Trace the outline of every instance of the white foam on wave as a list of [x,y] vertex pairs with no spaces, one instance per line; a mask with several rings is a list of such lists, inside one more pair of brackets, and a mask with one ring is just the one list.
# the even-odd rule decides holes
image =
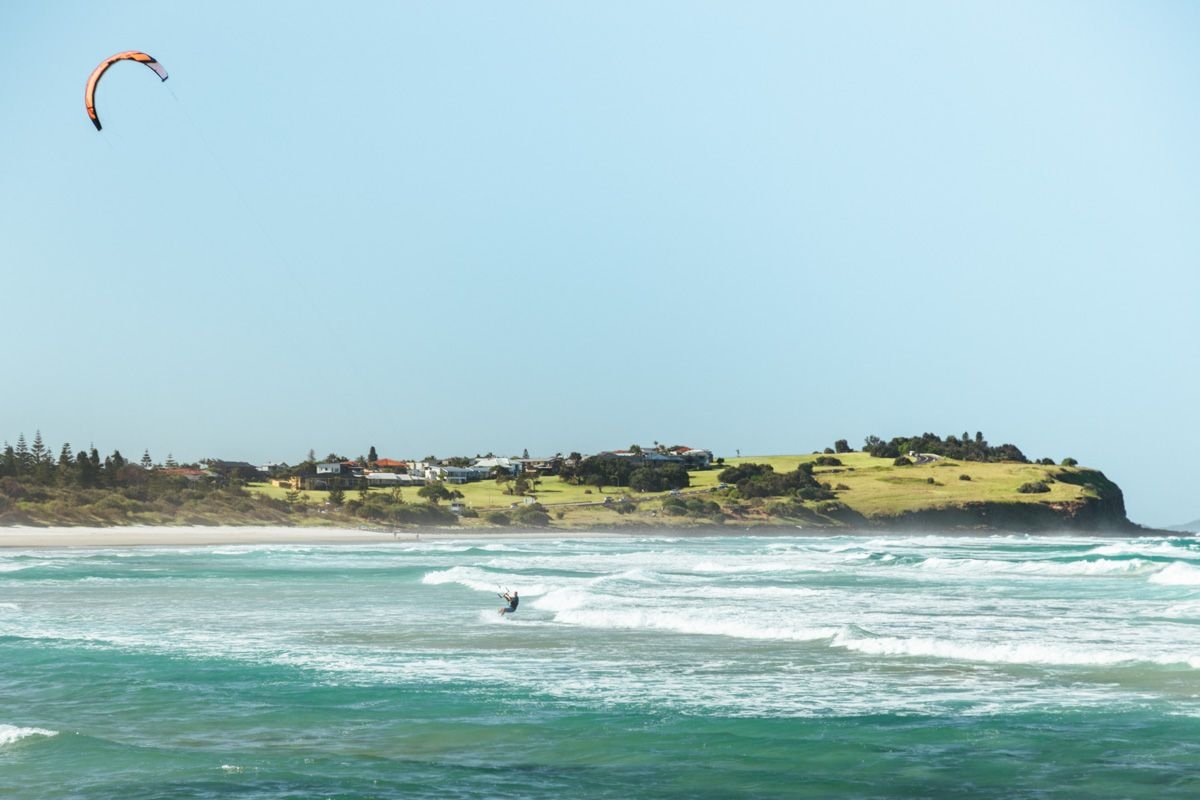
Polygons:
[[993,643],[952,641],[930,637],[864,637],[842,629],[833,638],[830,646],[870,655],[928,657],[941,659],[1000,664],[1031,664],[1059,666],[1101,666],[1131,664],[1141,662],[1162,665],[1183,665],[1200,669],[1200,655],[1182,654],[1171,654],[1152,656],[1116,650],[1092,649],[1071,644],[1055,645],[1032,643]]
[[593,604],[603,601],[598,601],[595,595],[580,589],[571,588],[553,589],[533,602],[532,606],[540,610],[555,612],[568,611],[582,608],[589,604]]
[[567,608],[556,613],[555,621],[564,624],[603,629],[662,631],[695,635],[712,635],[759,640],[814,641],[831,637],[837,630],[832,628],[810,628],[791,626],[764,625],[752,620],[734,618],[702,611],[693,612],[659,611],[640,609],[611,609]]
[[1200,559],[1200,551],[1186,546],[1181,546],[1162,540],[1136,540],[1130,541],[1110,543],[1096,547],[1088,551],[1087,555],[1117,556],[1124,555],[1165,556],[1188,559]]
[[1032,575],[1054,576],[1058,577],[1133,574],[1156,569],[1157,565],[1138,558],[1124,560],[1102,559],[1063,562],[1041,561],[1011,561],[995,559],[954,559],[934,556],[922,561],[917,565],[921,570],[954,574],[987,575],[999,572]]
[[1200,568],[1183,562],[1173,562],[1160,570],[1149,578],[1149,582],[1162,585],[1185,586],[1195,586],[1200,585]]
[[33,727],[21,727],[5,724],[0,724],[0,746],[7,745],[31,736],[39,736],[50,737],[55,736],[59,733],[56,731]]
[[[421,582],[427,585],[440,585],[450,583],[458,584],[477,591],[495,592],[506,583],[513,583],[511,578],[474,567],[456,566],[448,569],[429,572],[422,577]],[[522,582],[517,590],[524,596],[533,596],[543,594],[548,590],[544,584],[531,584]]]
[[1181,618],[1193,618],[1200,619],[1200,600],[1174,604],[1166,608],[1161,612],[1163,616]]

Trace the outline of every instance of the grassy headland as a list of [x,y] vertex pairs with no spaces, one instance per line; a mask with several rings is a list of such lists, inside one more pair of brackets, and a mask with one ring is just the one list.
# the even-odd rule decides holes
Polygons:
[[[800,527],[1046,530],[1130,530],[1120,489],[1098,471],[1081,467],[1009,462],[980,462],[938,457],[907,465],[861,452],[837,453],[836,464],[815,465],[821,455],[753,456],[728,460],[723,466],[688,472],[688,487],[677,491],[635,492],[626,488],[576,484],[549,475],[534,482],[525,496],[511,494],[507,484],[490,481],[454,485],[466,515],[451,514],[446,503],[427,503],[414,489],[347,491],[338,507],[324,491],[293,492],[266,484],[209,486],[147,474],[134,484],[90,488],[28,485],[6,478],[0,480],[0,525],[235,525],[428,527],[459,526],[464,528],[545,527],[567,530],[673,528],[790,528]],[[767,465],[777,476],[810,471],[815,492],[754,496],[747,486],[721,483],[728,467]]]

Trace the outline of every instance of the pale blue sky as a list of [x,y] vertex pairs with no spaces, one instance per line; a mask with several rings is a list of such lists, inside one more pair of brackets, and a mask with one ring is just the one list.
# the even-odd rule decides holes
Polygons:
[[[1161,525],[1198,518],[1200,286],[1200,9],[1181,3],[642,3],[197,3],[27,2],[0,4],[0,233],[6,370],[0,390],[0,440],[40,429],[48,441],[164,457],[299,461],[308,450],[410,456],[594,450],[656,440],[710,447],[722,455],[811,451],[842,437],[978,430],[1036,456],[1074,456],[1120,482],[1134,520]],[[81,104],[85,77],[103,57],[126,48],[151,52],[171,74],[165,85],[139,64],[114,66],[97,93],[104,132],[95,132]]]

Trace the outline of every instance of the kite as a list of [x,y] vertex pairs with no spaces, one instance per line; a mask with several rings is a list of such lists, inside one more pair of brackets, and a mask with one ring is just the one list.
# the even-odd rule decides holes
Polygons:
[[98,131],[102,129],[95,107],[95,93],[99,80],[112,65],[118,61],[129,60],[143,63],[157,74],[162,81],[166,81],[168,77],[166,70],[152,57],[144,52],[134,51],[126,51],[111,56],[100,63],[93,71],[87,81],[85,92],[85,106],[87,114]]

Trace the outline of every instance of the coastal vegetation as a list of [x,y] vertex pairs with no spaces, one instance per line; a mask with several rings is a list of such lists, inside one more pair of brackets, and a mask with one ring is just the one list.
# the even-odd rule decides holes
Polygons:
[[417,488],[330,485],[326,490],[265,483],[243,464],[201,471],[197,465],[155,464],[147,454],[133,462],[117,451],[103,457],[93,448],[75,451],[65,444],[54,458],[39,433],[29,445],[23,436],[0,452],[0,525],[231,525],[250,524],[356,527],[550,527],[570,529],[720,526],[739,528],[779,526],[888,527],[918,524],[930,527],[1036,529],[1059,527],[1128,529],[1121,490],[1098,471],[1076,465],[1074,459],[1029,461],[1014,445],[990,446],[981,436],[867,438],[862,451],[852,451],[842,439],[827,453],[718,459],[710,468],[688,469],[680,465],[598,456],[574,459],[557,475],[495,471],[496,479],[462,483],[432,480]]

